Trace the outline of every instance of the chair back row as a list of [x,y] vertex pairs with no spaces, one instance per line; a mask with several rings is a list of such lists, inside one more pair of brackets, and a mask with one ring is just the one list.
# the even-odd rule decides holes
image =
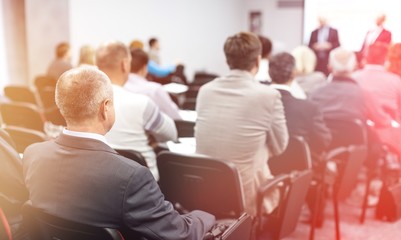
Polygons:
[[49,214],[39,209],[33,207],[27,203],[23,207],[24,223],[25,221],[31,240],[53,240],[57,239],[64,240],[75,240],[79,239],[92,240],[125,240],[117,229],[96,227],[60,218],[54,215]]

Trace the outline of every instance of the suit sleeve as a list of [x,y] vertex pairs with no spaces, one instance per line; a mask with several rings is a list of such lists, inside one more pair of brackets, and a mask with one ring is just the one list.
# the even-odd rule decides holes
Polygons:
[[317,41],[317,39],[315,35],[316,35],[316,30],[312,32],[310,37],[309,44],[308,43],[309,48],[310,48],[314,50],[313,46]]
[[333,37],[334,35],[332,42],[332,48],[330,49],[334,49],[340,46],[338,31],[337,29],[333,29]]
[[173,207],[171,203],[166,201],[151,173],[145,168],[141,167],[137,172],[135,172],[128,183],[124,199],[123,208],[123,217],[125,225],[130,229],[150,239],[171,240],[183,240],[202,239],[206,232],[212,227],[215,222],[215,216],[202,211],[193,211],[185,215],[180,215]]
[[284,108],[281,99],[281,95],[277,92],[278,93],[274,96],[272,109],[271,114],[270,126],[269,130],[267,134],[267,142],[270,152],[274,155],[278,155],[282,153],[286,149],[288,142],[289,136],[284,112]]

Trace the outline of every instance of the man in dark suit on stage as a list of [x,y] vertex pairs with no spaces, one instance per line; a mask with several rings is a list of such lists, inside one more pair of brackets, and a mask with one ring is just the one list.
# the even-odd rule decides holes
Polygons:
[[213,225],[215,221],[215,217],[203,211],[195,211],[182,215],[175,211],[171,203],[166,201],[149,169],[120,155],[107,144],[104,135],[110,130],[114,123],[113,89],[110,80],[103,72],[92,67],[82,67],[65,72],[59,79],[56,88],[56,102],[67,123],[67,127],[59,137],[53,141],[34,144],[27,148],[24,154],[24,172],[25,182],[29,192],[29,198],[33,207],[62,218],[94,226],[124,229],[128,232],[138,234],[148,239],[202,239],[205,234]]
[[318,106],[309,100],[298,99],[293,96],[290,91],[290,85],[293,80],[295,71],[295,60],[293,56],[288,53],[280,53],[271,57],[269,64],[269,73],[272,79],[273,84],[271,86],[280,92],[282,101],[284,106],[284,110],[288,129],[290,136],[303,136],[308,143],[313,153],[319,154],[329,146],[331,139],[331,135],[329,130],[326,126],[323,119],[323,115]]
[[327,19],[322,16],[318,18],[319,23],[319,27],[311,33],[309,44],[309,46],[315,53],[317,57],[317,64],[315,70],[322,72],[327,75],[329,72],[327,67],[330,51],[340,46],[338,31],[327,24]]
[[376,21],[376,27],[367,32],[362,46],[357,56],[361,67],[363,67],[365,59],[366,59],[369,47],[372,45],[379,43],[390,44],[392,40],[392,33],[384,28],[384,24],[386,20],[386,16],[385,14],[381,14],[377,16]]

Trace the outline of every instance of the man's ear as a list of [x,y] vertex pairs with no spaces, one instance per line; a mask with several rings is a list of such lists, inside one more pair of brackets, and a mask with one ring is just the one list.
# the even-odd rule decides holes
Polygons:
[[261,55],[259,55],[256,62],[256,66],[259,70],[260,63],[262,58]]
[[121,67],[123,72],[126,73],[128,72],[129,73],[131,68],[130,63],[131,65],[130,60],[129,58],[124,58],[122,62],[121,63]]
[[100,109],[100,115],[102,119],[102,120],[106,120],[108,117],[108,111],[110,111],[111,104],[111,100],[109,99],[104,100],[101,104]]

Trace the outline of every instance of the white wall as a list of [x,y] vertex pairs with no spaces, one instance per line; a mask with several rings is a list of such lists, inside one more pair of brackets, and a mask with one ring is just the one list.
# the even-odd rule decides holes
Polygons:
[[290,51],[294,48],[303,43],[302,39],[303,17],[303,8],[299,7],[285,8],[279,8],[277,4],[278,0],[245,0],[246,4],[245,8],[247,15],[251,11],[262,11],[262,35],[270,38],[273,42],[273,52],[284,51]]
[[92,44],[96,46],[105,41],[114,40],[119,40],[128,44],[132,39],[139,39],[146,43],[150,37],[158,37],[161,47],[161,57],[162,63],[174,63],[178,60],[185,64],[186,68],[185,72],[188,78],[192,78],[194,71],[201,70],[223,74],[227,71],[223,50],[223,44],[228,36],[247,28],[247,19],[244,10],[245,0],[171,0],[167,1],[155,0],[148,0],[144,1],[134,0],[129,1],[125,0],[70,0],[70,26],[71,40],[75,62],[80,46],[84,44]]
[[0,3],[0,88],[2,92],[3,87],[9,82],[8,69],[6,60],[5,41],[4,37],[3,20],[3,4],[1,0]]
[[37,75],[46,74],[47,68],[51,61],[55,56],[55,48],[58,43],[65,41],[69,41],[69,18],[68,0],[25,0],[26,25],[27,33],[26,31],[28,54],[29,78],[30,84]]

